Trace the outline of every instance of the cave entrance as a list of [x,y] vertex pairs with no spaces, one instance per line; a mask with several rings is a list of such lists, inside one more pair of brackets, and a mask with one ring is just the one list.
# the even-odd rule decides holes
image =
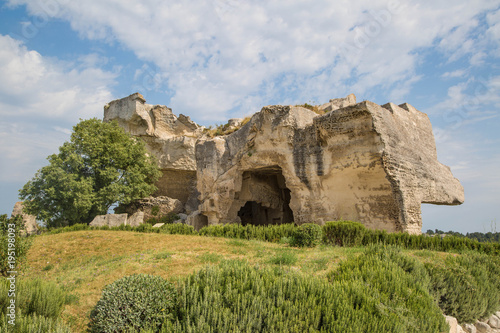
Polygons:
[[286,187],[285,180],[280,167],[276,166],[267,168],[243,172],[242,190],[238,194],[239,201],[243,203],[238,213],[242,225],[273,225],[294,222],[293,213],[290,207],[291,191]]

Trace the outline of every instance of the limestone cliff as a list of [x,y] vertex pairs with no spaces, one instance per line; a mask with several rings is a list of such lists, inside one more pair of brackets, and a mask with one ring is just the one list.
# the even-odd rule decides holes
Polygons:
[[159,183],[159,194],[175,198],[186,204],[189,213],[195,210],[199,227],[200,216],[205,224],[233,223],[254,224],[304,223],[309,222],[323,223],[330,220],[349,219],[363,222],[368,228],[421,233],[421,203],[455,205],[464,202],[463,188],[447,167],[438,162],[432,129],[428,116],[408,104],[398,106],[391,103],[381,106],[368,101],[357,103],[354,94],[342,99],[335,99],[317,108],[328,113],[321,115],[302,107],[290,106],[267,106],[257,113],[243,127],[228,135],[211,138],[203,134],[203,129],[182,115],[177,118],[168,107],[148,105],[139,93],[113,102],[105,107],[105,120],[117,119],[121,126],[132,134],[142,138],[151,152],[158,157],[164,176]]

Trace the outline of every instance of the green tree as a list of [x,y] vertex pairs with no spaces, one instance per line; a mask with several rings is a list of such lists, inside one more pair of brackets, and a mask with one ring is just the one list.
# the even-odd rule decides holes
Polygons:
[[20,198],[24,201],[26,213],[37,215],[37,219],[45,221],[49,227],[72,225],[76,223],[90,223],[95,216],[106,213],[113,204],[128,203],[133,200],[150,195],[156,190],[154,183],[161,175],[154,157],[148,156],[143,141],[135,139],[123,131],[116,122],[104,122],[94,118],[87,120],[81,120],[73,129],[70,141],[63,144],[59,149],[59,153],[48,156],[49,164],[38,171],[33,179],[28,182],[20,191]]

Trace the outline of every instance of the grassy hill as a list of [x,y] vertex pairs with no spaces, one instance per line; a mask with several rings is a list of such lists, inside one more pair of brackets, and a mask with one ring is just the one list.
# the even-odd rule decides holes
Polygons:
[[[123,231],[87,230],[34,237],[34,242],[28,253],[27,263],[22,278],[32,278],[41,277],[45,280],[53,281],[63,288],[69,295],[69,304],[65,305],[62,315],[63,321],[70,326],[73,332],[84,332],[87,328],[90,312],[100,298],[103,288],[114,281],[132,274],[153,274],[171,280],[187,276],[205,267],[230,259],[244,260],[252,264],[258,264],[262,266],[279,267],[309,276],[313,275],[326,280],[327,274],[337,268],[340,262],[356,257],[365,250],[361,247],[334,247],[321,245],[315,248],[293,248],[286,245],[265,242],[211,237],[142,233]],[[423,262],[431,262],[435,265],[444,265],[446,258],[459,256],[455,253],[448,253],[425,250],[405,250],[404,253]]]

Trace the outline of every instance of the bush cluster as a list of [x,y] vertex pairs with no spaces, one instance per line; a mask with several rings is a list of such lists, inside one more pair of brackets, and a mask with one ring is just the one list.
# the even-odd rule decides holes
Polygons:
[[173,285],[162,278],[157,276],[147,275],[141,274],[128,276],[114,282],[104,288],[102,296],[92,311],[90,316],[91,324],[91,332],[101,333],[112,332],[138,332],[142,329],[146,328],[158,331],[167,322],[176,319],[176,305],[177,293]]
[[[131,320],[135,312],[120,313],[126,326],[112,326],[123,331],[132,330],[147,332],[346,332],[436,332],[446,331],[446,323],[438,307],[416,278],[395,263],[378,258],[376,254],[368,254],[358,259],[349,261],[340,268],[340,273],[332,276],[330,281],[321,278],[306,276],[294,271],[253,266],[241,261],[226,261],[217,266],[210,266],[188,277],[178,281],[176,308],[168,308],[172,317],[164,318],[161,327],[147,327],[155,318]],[[137,283],[125,277],[111,285],[116,286],[119,282],[120,288],[107,288],[100,302],[105,298],[122,299],[121,290],[135,290]],[[108,332],[102,325],[98,330],[92,325],[92,331]],[[132,297],[136,306],[144,301],[137,297]],[[115,312],[108,309],[108,317],[114,318]],[[170,284],[165,293],[171,294]],[[143,289],[151,288],[141,283]]]
[[263,226],[248,225],[244,226],[240,224],[226,224],[222,225],[210,226],[202,228],[199,232],[200,235],[206,236],[223,237],[240,239],[265,241],[274,242],[279,242],[284,237],[292,238],[294,235],[297,227],[293,224],[287,224]]
[[[18,270],[20,264],[21,264],[25,261],[27,252],[31,246],[32,238],[21,236],[21,232],[25,231],[24,221],[20,215],[11,218],[7,218],[7,215],[0,215],[0,275],[7,276],[7,271],[14,271]],[[15,268],[10,267],[9,260],[10,257],[15,259]],[[9,239],[13,239],[14,247],[9,247]],[[13,229],[14,233],[14,238],[9,237]],[[14,228],[10,228],[11,225],[14,225]]]
[[[415,250],[428,250],[450,252],[474,251],[480,253],[500,255],[500,243],[488,243],[458,236],[434,237],[426,235],[410,235],[406,233],[389,233],[385,231],[368,229],[358,222],[348,221],[327,222],[322,228],[322,244],[334,246],[367,246],[373,244],[392,245]],[[52,230],[48,233],[56,233],[81,230],[120,230],[192,235],[196,235],[276,242],[287,240],[294,246],[294,239],[304,237],[309,233],[317,234],[319,229],[309,224],[305,227],[298,227],[293,224],[287,224],[263,226],[232,224],[209,226],[197,231],[192,227],[184,224],[166,224],[160,228],[154,228],[149,224],[145,223],[137,227],[123,226],[110,228],[106,227],[97,228],[82,224]],[[301,246],[298,242],[297,246]]]
[[16,311],[15,328],[7,323],[6,311],[10,300],[8,293],[10,282],[5,278],[0,278],[0,310],[2,315],[0,319],[1,332],[49,332],[62,333],[70,332],[69,328],[61,322],[59,318],[64,306],[68,300],[67,295],[54,283],[37,279],[33,280],[25,280],[21,279],[16,281]]
[[426,267],[431,278],[431,284],[430,291],[438,303],[443,312],[447,314],[455,317],[461,322],[473,322],[478,319],[488,317],[500,308],[500,282],[497,277],[500,276],[500,262],[499,258],[477,253],[467,253],[457,257],[448,257],[444,265],[438,265],[431,263],[426,263]]

